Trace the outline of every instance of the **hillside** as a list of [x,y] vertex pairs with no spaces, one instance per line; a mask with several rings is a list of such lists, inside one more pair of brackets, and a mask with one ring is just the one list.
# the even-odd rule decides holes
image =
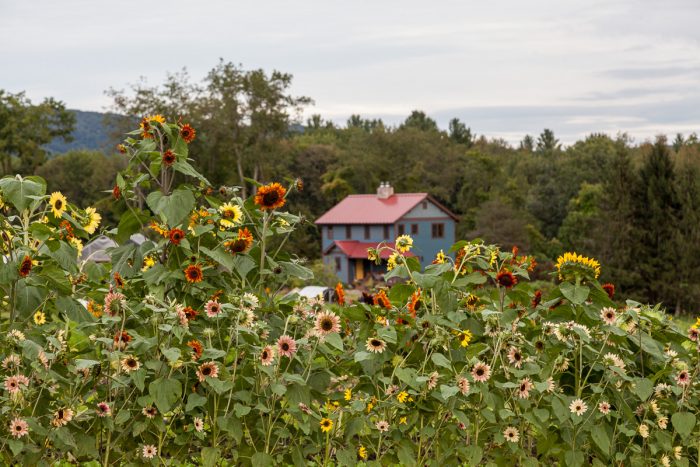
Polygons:
[[70,150],[82,149],[99,150],[109,152],[110,140],[110,129],[103,124],[104,117],[108,114],[99,112],[75,110],[70,110],[76,115],[76,123],[72,142],[66,142],[59,138],[55,139],[45,147],[52,154],[57,154],[66,152]]

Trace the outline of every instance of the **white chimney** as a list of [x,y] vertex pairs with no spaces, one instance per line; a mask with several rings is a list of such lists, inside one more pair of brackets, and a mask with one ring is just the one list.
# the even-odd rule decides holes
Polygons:
[[377,197],[380,199],[387,199],[391,197],[394,193],[394,189],[393,188],[390,184],[389,182],[380,182],[380,185],[377,190]]

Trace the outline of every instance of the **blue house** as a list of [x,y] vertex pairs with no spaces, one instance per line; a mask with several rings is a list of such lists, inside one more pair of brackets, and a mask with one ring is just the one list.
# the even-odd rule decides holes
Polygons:
[[[423,267],[431,264],[436,254],[441,250],[447,251],[455,241],[456,216],[427,193],[394,193],[393,187],[388,183],[381,183],[376,194],[350,195],[320,217],[315,223],[321,227],[323,261],[332,267],[342,281],[348,283],[363,279],[366,275],[385,271],[385,265],[378,266],[367,259],[367,248],[375,248],[382,242],[393,244],[397,236],[409,234],[415,242],[411,253],[419,259]],[[390,254],[385,251],[381,258],[386,260]]]

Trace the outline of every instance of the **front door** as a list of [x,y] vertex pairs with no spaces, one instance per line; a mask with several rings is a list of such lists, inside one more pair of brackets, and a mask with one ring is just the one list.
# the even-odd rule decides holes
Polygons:
[[355,260],[355,280],[360,280],[364,278],[365,271],[364,270],[364,261],[362,260]]

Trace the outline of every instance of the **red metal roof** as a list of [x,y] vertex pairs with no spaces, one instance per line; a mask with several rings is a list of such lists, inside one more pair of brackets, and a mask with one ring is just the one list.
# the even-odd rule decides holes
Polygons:
[[[333,247],[336,247],[342,251],[348,258],[357,259],[367,259],[367,250],[370,248],[376,248],[380,243],[372,242],[361,242],[354,240],[345,240],[347,241],[336,240],[326,251],[327,254]],[[383,259],[387,259],[391,255],[391,251],[385,249],[381,251],[380,256]],[[412,253],[408,252],[403,254],[408,257],[416,256]]]
[[[402,193],[393,195],[383,200],[374,194],[349,195],[339,203],[316,220],[316,224],[393,224],[419,203],[429,197],[427,193]],[[443,207],[436,203],[442,209]]]

